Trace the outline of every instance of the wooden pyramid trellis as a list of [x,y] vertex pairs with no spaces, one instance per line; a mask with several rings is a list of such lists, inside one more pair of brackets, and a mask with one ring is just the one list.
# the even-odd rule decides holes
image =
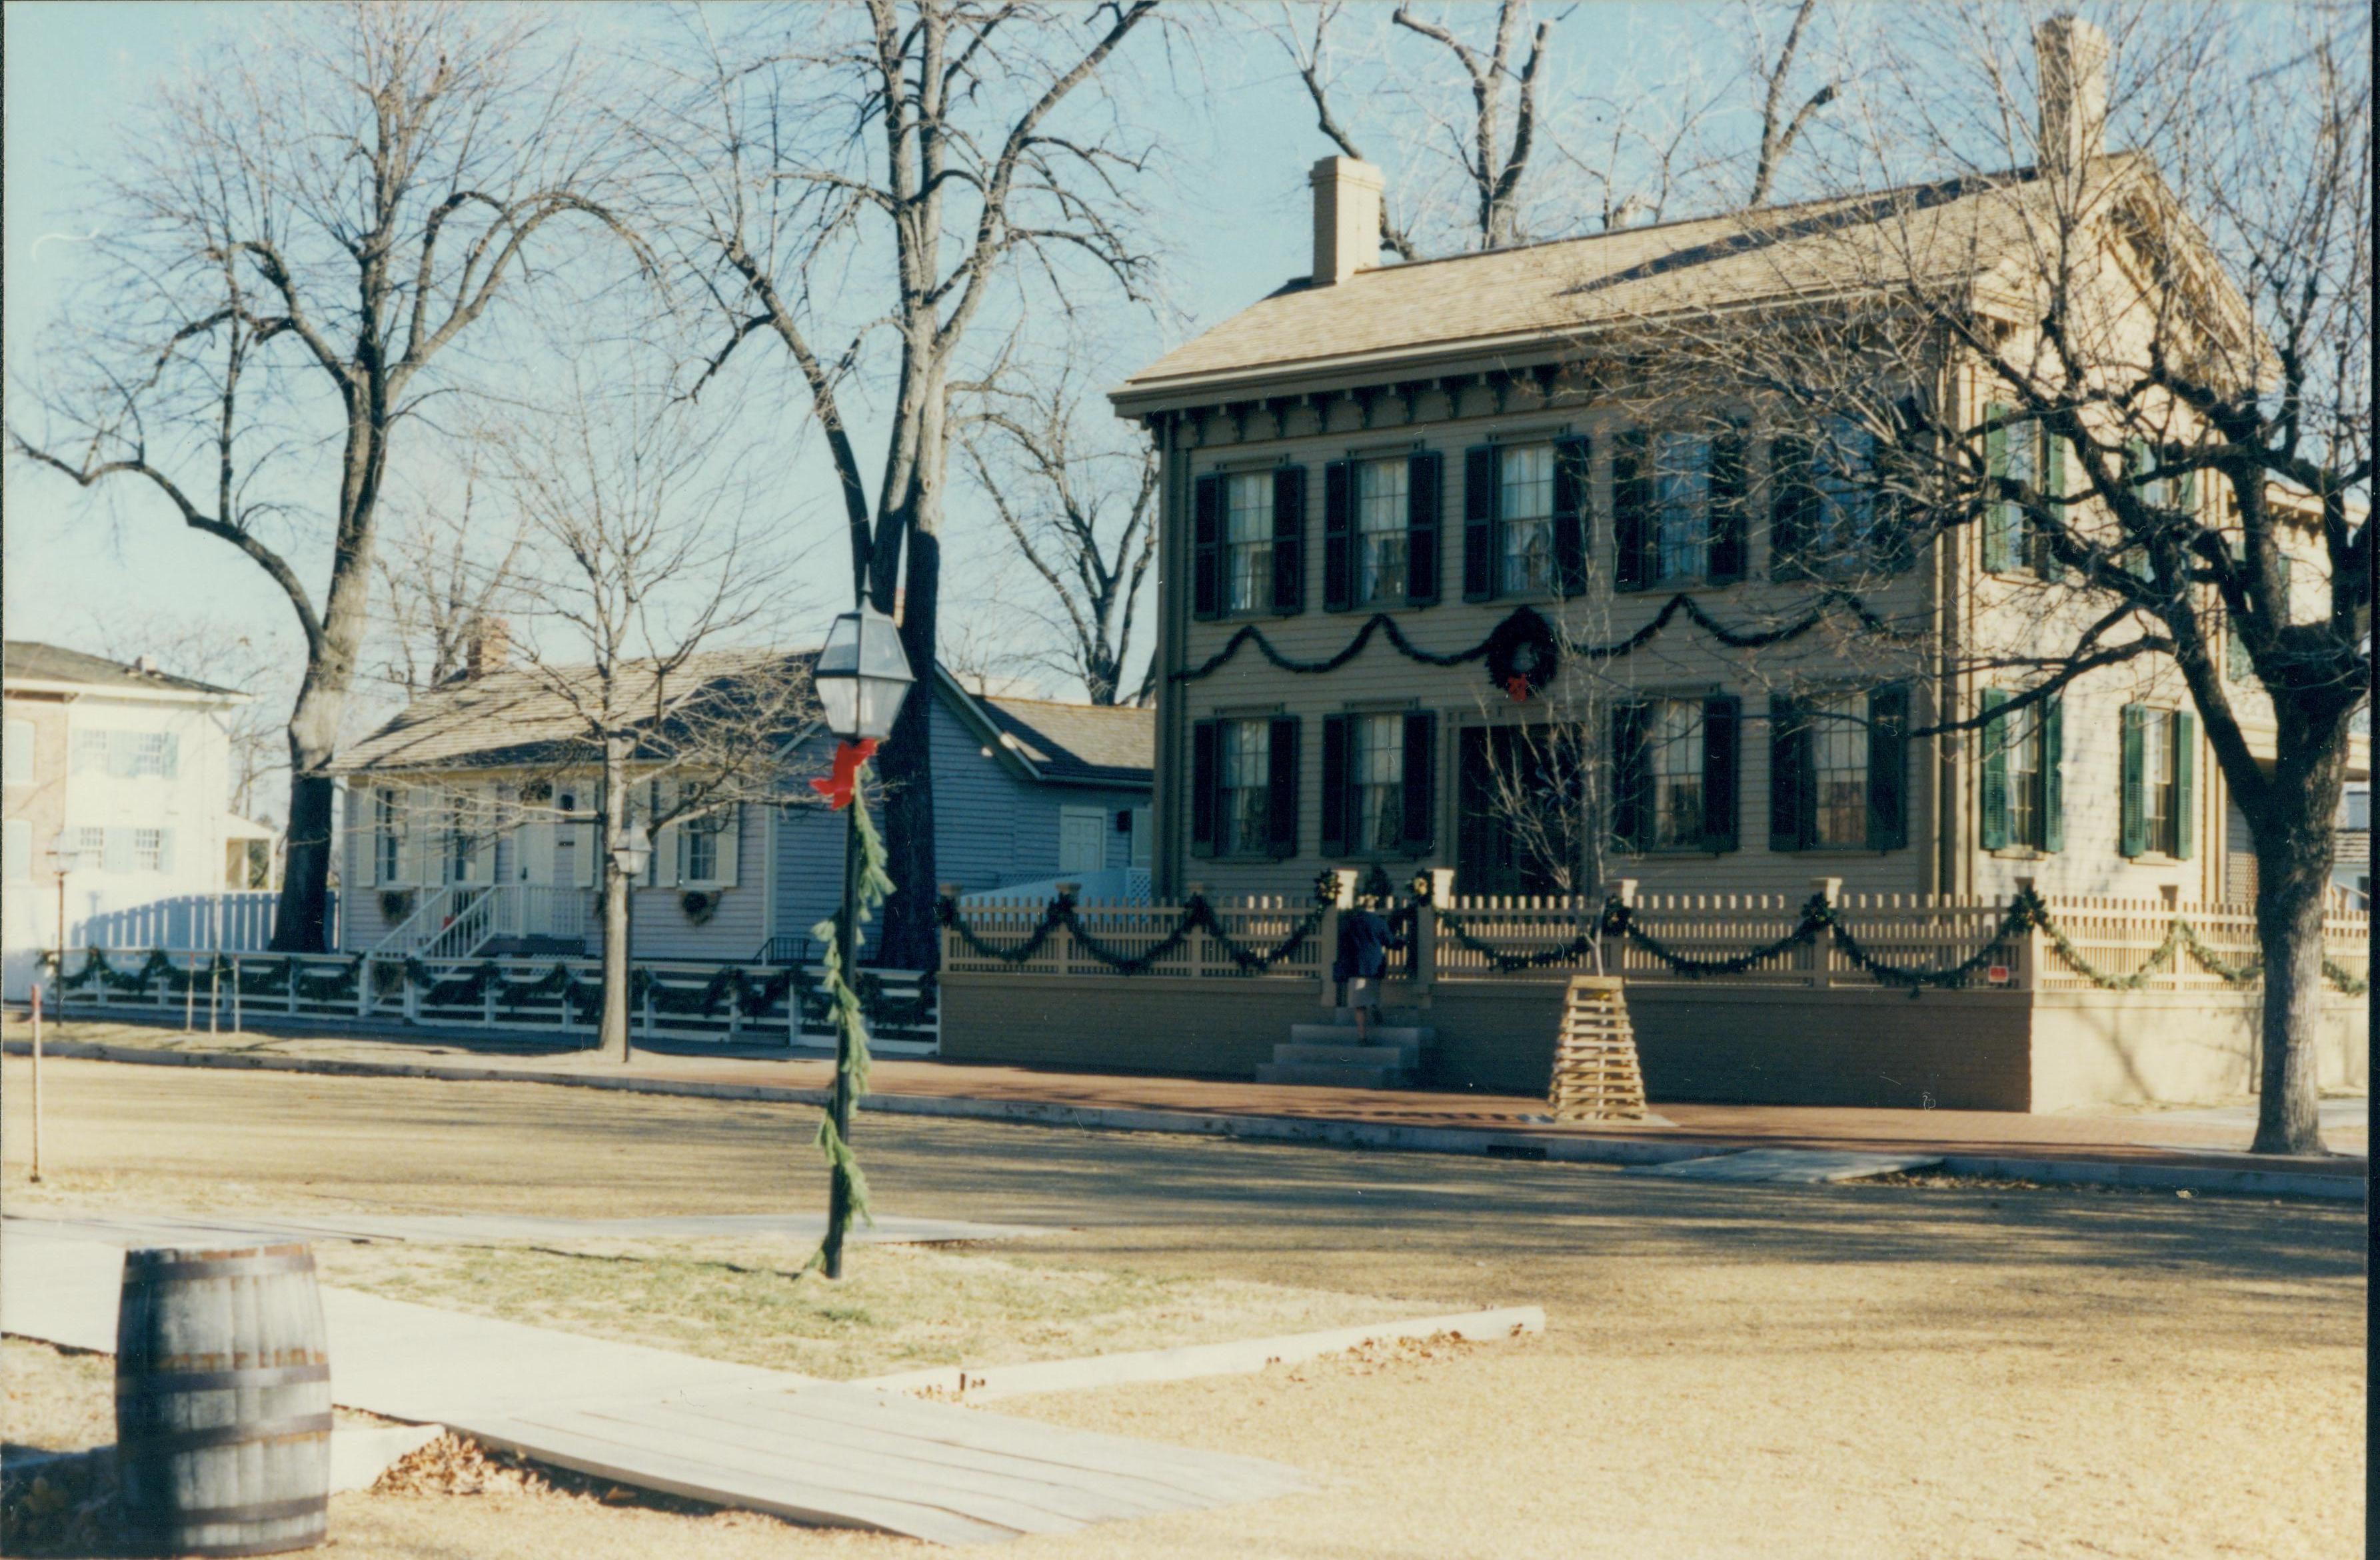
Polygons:
[[1549,1100],[1556,1121],[1643,1119],[1647,1114],[1646,1100],[1621,981],[1617,977],[1574,976],[1569,981],[1553,1063]]

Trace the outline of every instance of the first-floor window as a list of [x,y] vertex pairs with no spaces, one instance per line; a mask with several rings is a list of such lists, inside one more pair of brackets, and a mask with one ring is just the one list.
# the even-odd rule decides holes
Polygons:
[[1262,851],[1270,846],[1269,781],[1270,777],[1270,722],[1259,719],[1221,722],[1218,730],[1220,798],[1218,847],[1224,854]]
[[126,849],[110,849],[111,843],[128,847],[128,836],[117,830],[112,842],[110,831],[103,827],[85,825],[76,829],[74,838],[77,864],[83,871],[98,870],[114,872],[128,870]]
[[1236,473],[1227,479],[1225,497],[1225,542],[1227,579],[1226,610],[1233,613],[1269,609],[1273,605],[1274,537],[1273,507],[1274,481],[1273,472]]
[[468,884],[475,879],[481,847],[471,808],[467,802],[458,802],[449,810],[447,835],[447,881],[456,884]]
[[2038,704],[2020,712],[2010,722],[2012,729],[2007,734],[2010,832],[2010,843],[2038,848],[2045,844],[2043,825],[2046,820],[2040,788],[2045,773]]
[[403,803],[398,792],[392,788],[381,788],[375,792],[375,820],[374,839],[376,854],[375,883],[393,885],[402,881],[405,840],[405,822]]
[[1554,449],[1550,444],[1507,447],[1497,452],[1500,464],[1497,514],[1501,536],[1499,589],[1505,594],[1543,593],[1553,590],[1555,576],[1553,545]]
[[2168,855],[2178,854],[2178,766],[2176,762],[2174,712],[2161,710],[2143,711],[2143,734],[2145,837],[2148,851]]
[[1818,695],[1807,701],[1814,789],[1813,845],[1862,847],[1868,843],[1869,741],[1865,694]]
[[2058,852],[2063,847],[2061,765],[2062,701],[2055,695],[2009,713],[1994,714],[2011,696],[2001,689],[1985,689],[1981,700],[1987,721],[1981,733],[1982,773],[1979,798],[1983,847]]
[[167,853],[166,843],[167,832],[161,829],[140,828],[132,830],[132,870],[147,872],[157,872],[166,870]]
[[1661,701],[1648,709],[1646,758],[1653,814],[1652,843],[1658,846],[1698,846],[1705,838],[1703,708],[1698,701]]
[[1354,808],[1353,849],[1362,852],[1396,850],[1403,844],[1405,717],[1394,713],[1356,716],[1351,723]]
[[12,819],[5,823],[5,871],[0,871],[0,877],[10,883],[23,883],[30,880],[32,858],[31,823],[29,820]]
[[1404,598],[1408,590],[1409,462],[1401,457],[1366,460],[1355,464],[1356,601],[1361,603]]

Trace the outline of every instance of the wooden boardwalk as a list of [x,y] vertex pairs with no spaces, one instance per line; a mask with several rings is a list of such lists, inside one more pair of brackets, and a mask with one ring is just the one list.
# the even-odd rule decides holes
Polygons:
[[[880,1530],[947,1544],[993,1542],[1151,1514],[1263,1500],[1309,1488],[1298,1471],[1280,1464],[1077,1431],[841,1383],[465,1315],[325,1286],[334,1401],[399,1420],[438,1423],[527,1456],[640,1487],[810,1523]],[[121,1249],[86,1225],[75,1238],[50,1220],[0,1221],[0,1330],[79,1348],[112,1351]]]

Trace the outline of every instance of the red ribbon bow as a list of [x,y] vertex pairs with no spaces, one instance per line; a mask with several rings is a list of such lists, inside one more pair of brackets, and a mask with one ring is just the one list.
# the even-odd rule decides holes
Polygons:
[[877,738],[868,738],[856,742],[844,742],[838,745],[831,775],[809,782],[814,789],[828,799],[832,810],[841,810],[852,804],[858,769],[872,758],[879,746]]

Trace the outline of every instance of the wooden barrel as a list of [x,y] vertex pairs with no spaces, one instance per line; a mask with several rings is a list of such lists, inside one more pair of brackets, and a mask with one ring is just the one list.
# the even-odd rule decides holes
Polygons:
[[118,1320],[116,1404],[118,1471],[128,1538],[150,1554],[214,1556],[269,1554],[319,1544],[325,1537],[333,1419],[325,1327],[310,1250],[301,1243],[229,1249],[157,1249],[127,1252]]

